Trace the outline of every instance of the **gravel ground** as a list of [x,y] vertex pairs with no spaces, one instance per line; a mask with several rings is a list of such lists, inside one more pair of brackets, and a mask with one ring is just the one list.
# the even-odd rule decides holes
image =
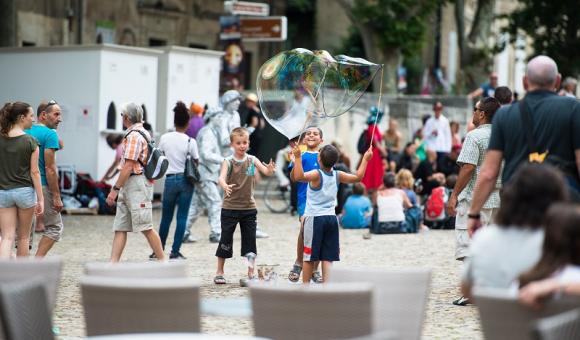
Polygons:
[[[458,296],[459,292],[457,287],[461,266],[454,258],[454,232],[434,230],[422,234],[373,236],[371,240],[362,240],[363,230],[341,230],[341,257],[340,266],[361,266],[391,268],[428,268],[432,270],[432,282],[423,334],[423,339],[482,339],[482,333],[475,306],[455,307],[450,302]],[[61,338],[84,337],[84,319],[80,299],[79,281],[84,263],[92,261],[105,261],[109,258],[112,240],[112,216],[64,216],[65,229],[63,239],[50,254],[63,256],[65,263],[53,322],[59,330]],[[226,277],[228,284],[219,287],[212,283],[216,265],[215,250],[216,245],[208,242],[207,218],[203,218],[194,225],[194,233],[200,240],[196,243],[183,245],[182,252],[187,258],[191,276],[199,279],[202,284],[202,297],[221,298],[247,295],[247,289],[239,287],[238,280],[244,276],[245,266],[240,256],[226,262]],[[258,263],[280,264],[279,274],[286,275],[294,260],[296,239],[298,228],[297,218],[286,214],[272,214],[262,207],[258,215],[259,226],[271,236],[267,239],[258,239]],[[202,331],[207,333],[249,335],[253,333],[252,321],[244,318],[202,317]],[[145,261],[151,252],[143,235],[130,233],[122,261]],[[239,254],[240,238],[237,232],[234,245],[235,254]],[[154,221],[159,222],[161,213],[157,209],[154,213]],[[174,233],[174,225],[170,231]]]

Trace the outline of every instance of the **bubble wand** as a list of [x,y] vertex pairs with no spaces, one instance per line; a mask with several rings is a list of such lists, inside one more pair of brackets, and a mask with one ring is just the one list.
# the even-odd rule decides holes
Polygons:
[[369,146],[372,147],[375,133],[378,120],[378,116],[380,111],[382,95],[383,80],[384,68],[384,64],[381,64],[381,77],[380,82],[379,95],[377,105],[377,111],[375,115],[373,130],[372,132],[371,139]]

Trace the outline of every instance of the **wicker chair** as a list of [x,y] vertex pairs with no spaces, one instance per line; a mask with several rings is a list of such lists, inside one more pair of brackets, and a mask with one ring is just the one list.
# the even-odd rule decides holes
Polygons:
[[256,336],[271,338],[279,340],[290,339],[343,339],[366,335],[372,333],[372,286],[368,284],[327,284],[321,287],[288,286],[282,287],[259,285],[250,286],[254,323]]
[[420,339],[424,320],[430,281],[430,270],[425,269],[407,270],[399,270],[348,268],[333,267],[329,276],[329,282],[333,283],[346,282],[365,282],[373,284],[375,289],[373,308],[373,324],[375,332],[391,332],[401,339]]
[[200,332],[200,311],[199,302],[200,298],[199,285],[195,280],[179,278],[173,279],[152,279],[144,280],[140,278],[128,279],[124,278],[92,277],[86,276],[81,279],[81,292],[86,324],[87,336],[134,333],[175,332]]

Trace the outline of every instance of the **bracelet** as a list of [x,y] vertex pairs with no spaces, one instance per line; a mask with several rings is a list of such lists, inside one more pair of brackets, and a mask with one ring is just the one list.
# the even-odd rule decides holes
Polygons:
[[119,192],[121,189],[122,188],[120,188],[115,185],[114,185],[112,189],[115,191]]
[[472,214],[470,213],[466,216],[470,219],[474,219],[479,220],[481,217],[480,213],[478,213]]

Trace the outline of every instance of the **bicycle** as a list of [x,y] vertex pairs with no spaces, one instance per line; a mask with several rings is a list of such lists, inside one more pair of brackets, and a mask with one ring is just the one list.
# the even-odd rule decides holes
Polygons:
[[276,213],[280,213],[289,212],[291,205],[291,194],[289,185],[286,186],[280,185],[280,181],[277,176],[271,176],[268,180],[264,189],[263,197],[265,205],[271,212]]

